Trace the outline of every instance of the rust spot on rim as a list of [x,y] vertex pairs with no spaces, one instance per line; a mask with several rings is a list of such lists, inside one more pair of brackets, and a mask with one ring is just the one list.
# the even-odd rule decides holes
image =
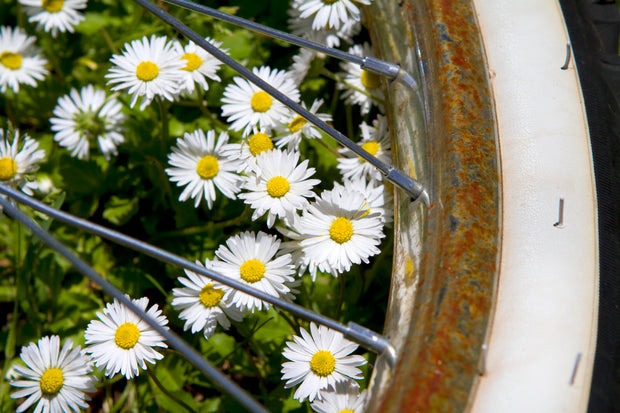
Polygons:
[[[501,197],[500,170],[494,108],[483,49],[472,0],[403,0],[396,9],[388,0],[378,0],[370,6],[369,23],[374,44],[381,58],[398,62],[408,70],[416,70],[416,63],[405,61],[406,51],[394,48],[393,44],[414,49],[421,58],[425,101],[429,111],[426,117],[426,145],[409,145],[402,140],[410,139],[401,129],[401,114],[389,105],[398,104],[398,98],[388,94],[388,115],[396,148],[426,147],[426,154],[395,155],[395,161],[401,168],[406,159],[423,158],[415,167],[423,183],[430,189],[431,205],[424,213],[424,222],[421,231],[422,244],[418,265],[414,266],[415,290],[410,302],[397,302],[396,297],[397,287],[392,286],[390,306],[411,306],[407,336],[398,348],[399,356],[397,367],[380,386],[373,387],[373,398],[369,411],[394,412],[458,412],[466,410],[477,381],[477,371],[482,345],[489,331],[497,281],[500,243]],[[400,234],[410,231],[405,200],[398,200],[395,209]],[[384,37],[399,37],[391,31],[404,30],[399,25],[388,24],[399,18],[413,35],[410,42],[386,42]],[[399,331],[390,331],[399,312],[389,307],[385,333],[394,334]],[[395,242],[395,258],[409,252],[400,250],[406,242]]]

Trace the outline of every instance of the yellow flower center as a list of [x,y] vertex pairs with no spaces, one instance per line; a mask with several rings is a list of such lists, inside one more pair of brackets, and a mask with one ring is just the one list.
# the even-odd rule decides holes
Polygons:
[[0,54],[0,64],[7,68],[11,70],[16,70],[20,68],[22,64],[22,58],[21,54],[5,51]]
[[322,377],[326,377],[330,375],[335,369],[336,361],[334,356],[328,351],[321,350],[314,354],[310,362],[310,367],[312,371],[317,375]]
[[265,112],[271,108],[272,102],[272,97],[267,93],[263,91],[258,92],[254,93],[251,99],[251,103],[252,109],[256,112]]
[[299,131],[307,122],[304,118],[298,115],[289,123],[288,127],[291,132],[291,133],[295,133]]
[[270,196],[275,198],[279,198],[285,195],[290,189],[290,185],[286,178],[281,176],[277,176],[270,179],[267,183],[267,191]]
[[199,298],[202,304],[207,308],[211,308],[217,306],[221,301],[224,295],[224,290],[214,288],[212,282],[204,286],[199,294]]
[[350,240],[353,234],[353,227],[351,221],[343,217],[339,217],[333,221],[330,227],[329,231],[331,239],[340,244],[342,244]]
[[375,141],[370,141],[361,145],[362,150],[363,149],[370,154],[374,156],[377,154],[380,147],[379,143]]
[[254,283],[260,281],[264,276],[265,271],[265,267],[263,263],[255,259],[252,259],[245,262],[240,268],[240,275],[243,280],[249,283]]
[[182,69],[190,72],[195,70],[201,66],[203,62],[203,61],[197,54],[193,53],[185,53],[180,59],[187,60],[187,64],[185,68]]
[[140,336],[140,332],[138,328],[135,324],[127,322],[118,327],[115,333],[115,341],[116,345],[123,349],[127,350],[133,348],[136,344]]
[[40,388],[43,394],[49,395],[53,395],[58,393],[61,389],[63,385],[64,380],[62,370],[59,368],[48,368],[42,375],[40,381]]
[[52,13],[57,13],[61,11],[64,3],[64,0],[43,0],[42,2],[42,6],[47,12]]
[[136,69],[136,76],[141,80],[146,82],[152,80],[158,76],[159,71],[158,66],[154,63],[150,61],[144,61],[139,64]]
[[267,134],[260,132],[251,136],[248,141],[249,149],[252,155],[255,156],[265,151],[271,150],[274,146],[272,141]]
[[17,171],[17,166],[16,162],[12,159],[7,157],[0,159],[0,180],[5,181],[11,179],[16,175]]
[[361,76],[361,81],[363,85],[366,89],[375,89],[379,87],[380,85],[380,77],[376,74],[363,70]]
[[323,3],[327,5],[330,5],[340,0],[322,0]]
[[217,175],[219,169],[219,165],[218,160],[215,156],[207,155],[198,162],[196,170],[199,176],[204,179],[210,179]]
[[352,410],[348,409],[344,409],[338,412],[339,413],[356,413]]

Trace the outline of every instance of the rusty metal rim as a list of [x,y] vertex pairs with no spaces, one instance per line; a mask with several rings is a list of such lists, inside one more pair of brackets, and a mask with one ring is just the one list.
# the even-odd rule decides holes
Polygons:
[[493,99],[488,79],[484,51],[473,5],[470,0],[448,1],[437,0],[392,2],[383,0],[373,3],[367,15],[372,38],[379,58],[399,63],[423,85],[423,101],[415,103],[415,96],[392,84],[388,88],[387,105],[396,164],[426,184],[430,190],[431,204],[429,208],[419,205],[412,207],[407,200],[396,195],[395,212],[395,261],[385,333],[394,340],[399,358],[394,371],[378,359],[371,387],[372,398],[369,411],[395,412],[418,411],[465,411],[476,386],[483,344],[490,328],[499,267],[501,204],[500,166]]

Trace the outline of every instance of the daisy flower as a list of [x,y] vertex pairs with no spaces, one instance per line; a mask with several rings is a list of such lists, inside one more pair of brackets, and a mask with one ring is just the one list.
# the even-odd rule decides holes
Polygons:
[[[233,77],[234,84],[229,84],[224,91],[222,110],[222,115],[228,117],[227,121],[231,123],[231,129],[238,131],[243,129],[243,135],[247,136],[255,127],[269,131],[277,126],[277,122],[287,113],[287,106],[274,99],[266,92],[242,77]],[[297,86],[288,72],[270,68],[266,66],[258,68],[253,68],[253,73],[295,102],[299,101],[300,95]]]
[[[358,145],[381,161],[387,164],[391,163],[391,145],[387,122],[387,117],[380,115],[373,122],[372,127],[363,122],[360,127],[362,138]],[[380,171],[371,164],[359,157],[351,150],[343,147],[337,150],[344,156],[339,158],[337,167],[345,179],[355,180],[364,178],[379,181],[383,181],[383,176]]]
[[[96,313],[99,320],[94,320],[89,323],[85,332],[86,353],[90,353],[98,369],[105,367],[105,375],[111,377],[119,372],[128,379],[139,375],[139,367],[143,369],[147,368],[146,362],[154,364],[156,360],[162,359],[163,355],[157,352],[153,347],[167,347],[162,336],[140,317],[114,299],[113,303],[108,303],[102,312]],[[131,301],[161,326],[165,326],[169,322],[155,304],[147,310],[148,297],[137,299]]]
[[21,389],[11,394],[11,398],[28,397],[15,411],[19,413],[24,411],[37,402],[35,412],[52,413],[57,413],[73,411],[77,412],[88,407],[87,401],[91,398],[86,394],[95,392],[96,377],[90,374],[92,370],[92,363],[89,357],[80,351],[80,346],[74,347],[71,340],[67,339],[60,350],[60,340],[58,336],[47,336],[40,339],[37,344],[32,343],[22,348],[20,358],[26,365],[14,364],[13,369],[24,379],[11,381],[11,385]]
[[[179,282],[185,286],[181,288],[173,288],[172,293],[175,298],[171,301],[172,306],[181,311],[179,318],[185,320],[184,331],[190,329],[193,334],[203,329],[205,339],[212,337],[218,324],[227,330],[230,326],[229,318],[235,321],[242,321],[244,315],[229,301],[233,290],[229,287],[186,269],[187,278],[183,277],[178,278]],[[213,263],[207,259],[204,266],[208,269],[213,269]]]
[[[357,64],[350,62],[343,62],[339,64],[344,73],[338,73],[345,83],[338,83],[337,88],[345,90],[342,95],[346,104],[361,106],[361,114],[364,115],[368,113],[372,105],[378,105],[382,112],[384,96],[381,86],[381,77],[374,73],[364,70]],[[371,56],[375,56],[367,43],[362,46],[358,45],[353,46],[347,51],[351,54],[362,57]]]
[[335,387],[320,393],[324,400],[316,400],[311,404],[311,408],[316,412],[321,413],[364,413],[366,405],[367,391],[365,390],[360,393],[358,386],[345,382],[337,382]]
[[292,262],[298,272],[299,276],[303,275],[307,269],[310,269],[310,273],[312,277],[312,281],[316,281],[316,267],[306,256],[300,243],[304,238],[301,230],[300,223],[301,217],[297,214],[293,214],[292,219],[290,219],[286,222],[286,226],[276,226],[276,228],[281,234],[290,240],[282,242],[278,253],[279,255],[290,254],[292,258]]
[[[174,47],[180,58],[187,64],[182,68],[183,72],[182,89],[186,92],[190,94],[196,89],[196,84],[206,91],[209,87],[206,78],[219,82],[221,79],[216,73],[222,64],[219,60],[214,57],[204,49],[198,46],[194,42],[190,41],[184,48],[180,42],[175,42]],[[205,40],[215,46],[220,47],[222,43],[211,39],[208,36]]]
[[180,58],[179,54],[173,49],[173,43],[168,41],[165,36],[159,37],[152,35],[150,40],[146,36],[139,40],[134,40],[129,44],[125,44],[125,50],[122,55],[113,55],[111,61],[114,65],[105,76],[108,80],[107,85],[115,85],[111,89],[115,91],[127,89],[129,94],[133,94],[130,106],[134,106],[139,97],[144,97],[139,109],[143,111],[156,95],[172,101],[179,92],[179,86],[183,81],[184,73],[181,69],[187,67],[187,61]]
[[295,83],[298,87],[302,82],[310,69],[312,62],[317,55],[317,53],[311,50],[302,48],[297,55],[293,56],[293,62],[289,70],[291,77]]
[[293,342],[287,342],[282,354],[289,361],[282,364],[282,380],[287,380],[284,387],[289,388],[300,384],[293,397],[301,402],[308,398],[310,402],[323,399],[323,391],[331,387],[335,387],[338,382],[350,382],[363,378],[361,370],[356,367],[366,364],[366,360],[361,356],[350,354],[357,349],[358,345],[351,341],[344,338],[343,334],[321,325],[317,327],[314,323],[310,323],[310,333],[301,327],[301,337],[293,335]]
[[28,22],[37,22],[37,29],[43,28],[45,32],[50,32],[54,38],[58,32],[74,32],[74,26],[85,18],[78,10],[86,9],[87,0],[17,0],[22,4],[26,6],[25,11],[30,16]]
[[[215,254],[222,261],[214,261],[213,269],[231,278],[241,282],[275,297],[285,297],[291,290],[288,284],[294,282],[292,275],[294,271],[290,255],[282,255],[275,258],[281,241],[277,237],[261,232],[257,234],[250,232],[246,232],[230,237],[226,242],[226,246],[220,245]],[[231,299],[240,310],[245,308],[252,313],[256,310],[269,309],[270,305],[259,299],[242,292],[235,290]]]
[[9,142],[9,138],[10,132],[0,129],[0,183],[7,184],[21,188],[21,190],[29,195],[33,195],[32,191],[39,187],[37,183],[28,179],[28,175],[34,172],[39,168],[38,164],[44,159],[45,155],[44,150],[40,149],[37,141],[24,134],[23,144],[20,145],[19,138],[19,130],[14,130],[12,142]]
[[56,132],[54,138],[60,145],[71,151],[71,156],[88,160],[90,152],[90,145],[96,142],[107,161],[113,155],[117,154],[116,146],[124,141],[124,137],[119,132],[120,126],[126,118],[121,112],[122,105],[114,98],[107,98],[104,90],[96,90],[91,84],[79,90],[73,88],[69,94],[59,98],[57,106],[53,110],[54,117],[50,119],[52,131]]
[[309,179],[315,172],[315,168],[308,168],[308,159],[298,164],[300,152],[286,152],[279,150],[271,150],[256,156],[256,165],[243,186],[248,192],[240,194],[238,198],[243,199],[255,210],[251,220],[256,220],[268,212],[267,224],[270,229],[273,225],[276,218],[284,219],[289,218],[299,210],[305,209],[309,204],[307,198],[312,198],[316,196],[311,189],[321,181],[317,179]]
[[[351,21],[360,21],[360,9],[350,0],[311,0],[299,3],[298,8],[302,19],[313,16],[312,28],[316,30],[324,28],[330,28],[339,29],[341,25]],[[370,0],[356,0],[356,3],[370,5]]]
[[393,207],[392,203],[393,199],[392,193],[387,190],[383,183],[373,180],[366,181],[364,177],[353,180],[345,180],[343,185],[336,182],[334,184],[334,189],[338,188],[339,190],[344,191],[346,187],[356,191],[361,192],[365,197],[369,213],[378,213],[383,223],[387,225],[393,222]]
[[324,191],[319,199],[305,210],[300,221],[300,231],[303,237],[300,244],[308,260],[313,262],[321,272],[329,272],[336,276],[341,273],[349,271],[352,264],[368,263],[369,257],[380,253],[378,246],[384,236],[383,231],[383,224],[379,213],[370,213],[365,196],[360,192],[346,188],[342,190],[336,189],[329,191]]
[[59,189],[54,186],[53,182],[49,176],[44,174],[38,174],[36,181],[33,182],[33,189],[39,194],[45,196],[53,192],[59,191],[57,190]]
[[177,138],[177,146],[172,149],[173,153],[168,155],[169,163],[172,167],[165,170],[172,182],[177,182],[177,186],[186,186],[180,196],[178,201],[185,201],[191,197],[195,200],[194,204],[196,209],[203,197],[207,203],[210,210],[216,197],[215,186],[225,196],[231,199],[236,199],[236,195],[239,191],[242,179],[236,172],[239,168],[239,162],[226,156],[228,141],[228,135],[225,131],[220,133],[216,142],[214,130],[208,131],[206,136],[202,130],[199,129],[193,132],[184,134],[183,138]]
[[246,172],[252,169],[256,164],[256,158],[258,155],[270,150],[274,149],[274,144],[268,132],[263,129],[259,131],[255,129],[251,135],[247,136],[239,143],[229,144],[224,153],[227,156],[238,161],[239,163],[239,168],[238,172]]
[[[288,115],[281,120],[282,124],[279,130],[282,133],[276,142],[276,146],[280,148],[285,145],[290,149],[297,150],[303,136],[307,138],[321,138],[321,133],[317,127],[301,116],[290,110]],[[331,122],[332,118],[330,114],[324,113],[317,113],[323,102],[322,98],[312,102],[309,112],[315,115],[324,122]],[[306,104],[302,103],[302,107],[306,108]]]
[[34,46],[35,38],[27,35],[20,27],[12,28],[3,25],[0,29],[0,92],[4,93],[8,87],[12,89],[15,93],[19,92],[20,84],[26,84],[32,86],[36,86],[38,81],[42,80],[48,72],[44,67],[48,61],[40,55],[40,50]]
[[303,18],[300,17],[301,13],[299,9],[307,0],[295,0],[287,11],[289,15],[288,23],[289,31],[296,36],[302,37],[313,42],[325,45],[331,48],[337,48],[341,46],[341,39],[348,43],[353,43],[353,37],[361,32],[361,23],[356,20],[348,20],[337,29],[324,27],[318,29],[313,27],[314,16],[310,16]]

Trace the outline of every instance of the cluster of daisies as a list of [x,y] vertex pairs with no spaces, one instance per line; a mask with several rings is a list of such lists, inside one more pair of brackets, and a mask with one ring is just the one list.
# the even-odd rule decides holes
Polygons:
[[[391,195],[377,170],[346,148],[339,149],[338,167],[342,180],[324,190],[314,168],[299,149],[303,139],[321,139],[321,131],[245,78],[234,77],[223,91],[221,113],[230,127],[223,131],[196,129],[179,137],[168,155],[167,176],[182,189],[178,201],[192,201],[195,207],[215,208],[218,195],[245,203],[253,210],[252,221],[265,220],[266,231],[235,233],[216,249],[214,258],[197,264],[273,297],[293,302],[302,276],[308,274],[314,282],[320,273],[339,277],[379,253],[385,226],[392,221]],[[154,35],[126,43],[121,54],[110,57],[112,65],[105,77],[111,93],[90,84],[59,97],[50,122],[55,141],[76,158],[87,161],[95,147],[110,161],[125,140],[123,125],[128,116],[123,113],[122,94],[130,95],[130,106],[143,110],[155,99],[173,102],[183,98],[201,98],[211,81],[222,81],[217,74],[221,63],[197,45]],[[130,379],[165,356],[156,349],[167,347],[164,339],[145,320],[114,299],[86,328],[84,350],[67,339],[61,349],[59,336],[45,337],[21,350],[23,364],[15,364],[16,377],[11,384],[19,388],[11,397],[27,399],[17,409],[22,412],[38,402],[36,411],[53,412],[86,409],[89,396],[95,389],[97,368],[110,378],[118,374]],[[293,396],[300,401],[309,400],[315,412],[363,411],[366,394],[358,385],[366,359],[354,353],[358,346],[333,330],[311,323],[309,331],[303,329],[283,349],[282,379],[286,388],[298,386]],[[210,339],[218,328],[227,329],[253,312],[269,310],[270,303],[187,269],[172,292],[171,304],[188,330]],[[289,12],[291,32],[331,46],[349,45],[360,30],[360,4],[369,4],[369,0],[294,0]],[[34,45],[36,40],[20,28],[0,27],[0,92],[19,92],[20,85],[34,86],[47,75],[46,60]],[[45,157],[36,140],[21,132],[0,130],[0,183],[15,186],[30,194],[42,187],[32,176]],[[252,68],[253,73],[325,122],[333,120],[330,114],[321,112],[322,100],[304,102],[299,88],[313,61],[326,56],[302,50],[288,71],[264,66]],[[346,104],[357,105],[362,115],[383,110],[381,84],[377,76],[351,63],[342,63],[337,85]],[[21,0],[32,19],[52,35],[69,30],[84,17],[77,11],[86,8],[86,0]],[[380,114],[359,126],[361,147],[385,163],[392,161],[386,117]],[[148,308],[148,297],[132,300],[152,321],[165,329],[169,321],[156,304]],[[350,45],[348,52],[361,56],[373,56],[369,45]],[[218,49],[222,43],[208,38],[208,42]]]
[[[19,28],[0,27],[0,92],[4,93],[9,88],[18,93],[20,84],[36,86],[37,82],[43,79],[47,72],[45,67],[47,60],[41,56],[40,50],[34,46],[36,39],[27,35],[25,31]],[[36,23],[38,31],[42,29],[55,37],[61,32],[74,32],[74,26],[84,19],[83,13],[79,12],[87,7],[87,0],[17,0],[28,16],[28,22]]]

